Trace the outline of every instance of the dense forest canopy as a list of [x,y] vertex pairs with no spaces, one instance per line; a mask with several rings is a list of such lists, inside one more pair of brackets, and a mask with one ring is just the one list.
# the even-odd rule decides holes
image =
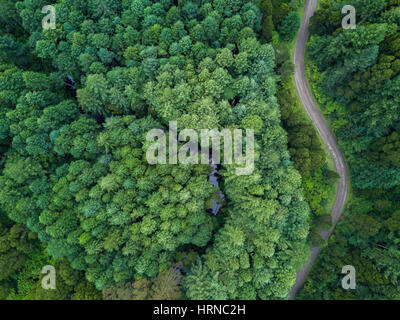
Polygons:
[[[286,134],[282,126],[276,95],[275,52],[269,41],[277,35],[285,40],[293,39],[300,18],[291,8],[294,2],[227,0],[172,1],[129,0],[59,0],[56,4],[56,29],[43,30],[41,22],[46,1],[22,1],[0,0],[0,149],[2,153],[0,180],[0,204],[3,215],[7,215],[1,237],[8,237],[9,218],[16,223],[10,233],[22,232],[20,244],[12,245],[23,255],[30,250],[24,243],[26,236],[38,239],[46,248],[47,260],[56,259],[79,279],[84,274],[88,281],[66,283],[67,289],[59,293],[59,297],[98,297],[91,283],[109,299],[124,298],[175,299],[182,296],[197,299],[267,299],[286,298],[299,269],[308,257],[309,207],[302,193],[302,179],[290,160]],[[148,145],[145,138],[149,129],[167,127],[170,120],[177,120],[179,128],[206,129],[254,129],[256,142],[255,171],[249,176],[235,175],[235,165],[222,165],[219,171],[227,205],[215,218],[207,210],[206,203],[218,189],[207,179],[212,169],[209,165],[148,165],[145,155]],[[4,285],[5,291],[11,286],[8,279]],[[42,297],[38,291],[29,297]]]

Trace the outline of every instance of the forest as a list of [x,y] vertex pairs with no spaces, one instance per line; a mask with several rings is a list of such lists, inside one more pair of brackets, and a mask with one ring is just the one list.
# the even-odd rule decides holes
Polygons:
[[[51,4],[43,0],[0,0],[0,300],[84,300],[287,299],[296,278],[296,273],[309,258],[310,247],[324,247],[296,298],[324,300],[400,299],[400,49],[400,0],[321,0],[311,21],[306,63],[309,85],[345,156],[351,175],[351,190],[345,210],[332,236],[326,242],[318,233],[331,227],[330,208],[338,178],[328,153],[299,100],[293,80],[292,53],[305,1],[295,0],[58,0]],[[255,169],[250,175],[236,175],[237,164],[149,164],[145,155],[150,145],[145,136],[152,129],[168,130],[170,121],[177,121],[178,129],[253,129],[255,137]],[[41,286],[42,268],[47,265],[55,266],[58,284],[55,290],[46,290]],[[341,286],[343,265],[353,265],[357,273],[356,290],[344,290]],[[341,9],[346,4],[356,7],[356,29],[343,29]],[[43,28],[43,8],[49,4],[55,8],[55,28]],[[210,206],[221,194],[223,199],[216,212]]]
[[[356,8],[356,28],[344,30],[341,25],[342,16],[340,11],[344,1],[323,0],[311,20],[311,34],[307,49],[309,60],[309,79],[313,92],[336,135],[350,168],[352,187],[350,199],[335,232],[318,258],[298,298],[305,299],[367,300],[376,299],[388,300],[400,298],[399,280],[400,252],[399,248],[400,234],[400,143],[400,0],[350,0],[345,3]],[[343,290],[340,284],[343,277],[341,270],[344,265],[351,265],[355,267],[357,280],[356,290]]]
[[[311,208],[316,213],[321,200],[313,184],[303,178],[318,176],[321,181],[325,160],[314,132],[301,116],[292,120],[288,97],[283,90],[293,70],[285,55],[278,55],[278,45],[293,40],[299,26],[298,1],[188,0],[59,0],[55,2],[56,29],[42,29],[44,0],[22,1],[0,0],[0,7],[0,266],[0,299],[286,299],[296,277],[296,271],[307,261],[310,243]],[[247,176],[235,175],[235,164],[222,165],[218,170],[226,202],[218,215],[211,215],[206,205],[218,190],[208,179],[212,168],[207,165],[149,165],[146,160],[146,132],[153,128],[165,129],[170,121],[177,121],[179,128],[204,129],[254,129],[256,145],[254,173]],[[44,290],[40,285],[41,267],[51,264],[57,269],[57,290]],[[308,132],[304,141],[296,138],[295,130]],[[308,186],[307,198],[302,191]]]

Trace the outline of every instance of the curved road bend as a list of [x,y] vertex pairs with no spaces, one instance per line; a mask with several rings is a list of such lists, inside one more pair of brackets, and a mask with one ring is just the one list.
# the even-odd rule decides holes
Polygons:
[[[294,77],[296,86],[302,103],[318,132],[329,151],[333,159],[336,170],[340,177],[338,184],[336,196],[331,212],[333,227],[330,231],[322,231],[321,234],[325,240],[329,238],[343,210],[347,198],[349,179],[346,163],[342,152],[339,147],[335,137],[321,114],[308,89],[305,76],[304,63],[304,57],[310,17],[314,14],[317,6],[317,0],[306,0],[304,12],[301,27],[299,31],[296,43],[294,55],[295,72]],[[311,254],[309,263],[303,266],[297,273],[296,281],[289,295],[289,300],[295,299],[296,294],[303,284],[307,276],[321,249],[317,247],[311,248]]]

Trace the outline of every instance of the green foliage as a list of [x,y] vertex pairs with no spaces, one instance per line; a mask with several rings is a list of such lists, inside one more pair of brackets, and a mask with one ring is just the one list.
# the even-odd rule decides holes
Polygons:
[[103,298],[106,300],[175,300],[180,298],[181,294],[181,279],[182,277],[179,268],[173,267],[159,273],[156,277],[150,280],[144,278],[137,280],[132,284],[128,283],[119,283],[113,286],[108,286],[103,289]]
[[[398,220],[400,172],[398,159],[399,115],[399,101],[400,79],[398,43],[399,39],[400,21],[392,14],[399,9],[399,1],[370,1],[358,0],[347,3],[356,7],[358,26],[353,30],[345,30],[341,29],[340,1],[323,1],[312,19],[312,35],[309,44],[309,51],[312,62],[310,73],[311,83],[316,97],[330,121],[350,167],[353,188],[353,195],[341,221],[337,225],[335,235],[331,237],[327,246],[322,252],[311,272],[310,276],[299,295],[303,299],[391,299],[399,299],[398,282],[400,271],[397,266],[399,257],[398,244],[400,237]],[[357,276],[357,288],[348,293],[340,287],[342,276],[340,272],[343,265],[354,265]]]
[[[352,299],[398,299],[398,278],[399,270],[395,265],[398,258],[396,239],[399,233],[398,214],[398,203],[390,200],[398,198],[398,188],[385,194],[380,191],[374,190],[357,193],[357,198],[351,201],[345,213],[344,219],[338,223],[335,234],[329,241],[328,245],[322,252],[310,276],[299,295],[299,299],[347,299],[345,294],[351,294]],[[357,283],[356,290],[348,292],[340,287],[342,277],[341,268],[345,265],[353,265],[357,273]],[[388,235],[392,236],[391,240]]]
[[264,38],[268,41],[270,41],[272,38],[274,27],[272,19],[272,16],[268,16],[263,19],[262,28],[262,34]]
[[[306,261],[309,209],[301,190],[301,177],[291,164],[286,135],[281,126],[279,109],[276,99],[275,54],[272,45],[258,41],[262,28],[262,12],[252,1],[227,1],[177,2],[96,0],[86,1],[57,0],[57,29],[41,30],[43,1],[25,1],[15,3],[16,23],[24,28],[13,31],[2,22],[0,40],[2,65],[0,69],[0,99],[1,103],[0,142],[3,151],[0,178],[0,205],[9,218],[36,235],[43,245],[16,276],[18,284],[8,297],[14,299],[98,299],[97,289],[105,288],[105,297],[176,299],[181,297],[181,276],[191,280],[191,264],[198,257],[207,281],[210,298],[253,299],[285,298],[294,282],[297,269]],[[207,129],[254,129],[256,143],[255,170],[249,177],[235,174],[236,165],[224,165],[220,168],[221,188],[226,196],[226,209],[216,218],[208,213],[206,204],[216,190],[208,179],[211,169],[208,165],[149,165],[146,159],[146,133],[153,128],[165,129],[171,120],[176,120],[180,128]],[[38,267],[50,262],[62,269],[57,290],[43,292],[38,281]],[[289,4],[276,5],[274,0],[269,18],[278,26],[290,10]],[[185,252],[191,262],[183,265],[182,275],[172,268],[180,252]],[[188,285],[184,287],[188,298],[197,296]],[[8,21],[14,11],[8,1],[4,5],[11,10],[4,18]],[[75,85],[66,85],[73,78]]]
[[327,168],[326,161],[326,155],[317,132],[310,120],[305,113],[302,106],[300,106],[292,85],[294,68],[290,54],[290,50],[287,43],[282,41],[275,46],[276,58],[276,70],[281,79],[277,96],[280,107],[282,123],[284,128],[288,134],[288,145],[294,167],[298,170],[302,177],[302,185],[303,193],[311,209],[309,241],[315,246],[324,246],[324,240],[319,234],[321,230],[328,230],[331,226],[331,217],[328,210],[334,189],[333,189],[339,177],[336,172],[331,171]]
[[300,18],[299,14],[295,11],[290,11],[285,17],[280,25],[279,24],[278,30],[280,37],[285,41],[289,41],[293,40],[297,33],[297,31],[300,26]]
[[13,224],[4,214],[0,212],[0,288],[0,299],[5,299],[12,288],[11,276],[23,266],[29,255],[33,253],[34,249],[34,243],[35,235],[24,226],[20,224]]
[[[96,289],[93,284],[89,283],[85,278],[83,272],[72,269],[66,259],[56,261],[48,256],[44,251],[39,249],[35,251],[22,267],[20,271],[16,274],[15,278],[17,285],[15,289],[13,288],[7,299],[12,300],[65,300],[69,299],[76,300],[98,300],[102,298],[101,292]],[[46,290],[42,288],[42,279],[41,268],[46,265],[54,265],[56,273],[56,289],[48,289]]]

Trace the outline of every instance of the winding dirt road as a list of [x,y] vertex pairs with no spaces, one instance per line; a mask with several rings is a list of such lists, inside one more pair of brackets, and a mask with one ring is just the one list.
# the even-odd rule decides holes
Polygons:
[[[336,196],[331,212],[333,228],[329,231],[322,231],[321,234],[326,240],[331,235],[344,208],[347,197],[349,181],[347,166],[342,152],[339,147],[335,137],[321,114],[308,89],[305,76],[304,63],[304,57],[310,17],[314,14],[317,6],[317,0],[306,0],[304,12],[301,27],[299,31],[296,43],[294,56],[295,72],[294,77],[296,86],[301,100],[304,107],[312,121],[323,141],[327,147],[333,159],[336,170],[340,177],[338,184]],[[296,281],[289,295],[289,300],[295,299],[296,294],[303,284],[307,276],[321,249],[322,248],[315,247],[311,249],[310,260],[308,264],[304,265],[302,269],[298,271]]]

